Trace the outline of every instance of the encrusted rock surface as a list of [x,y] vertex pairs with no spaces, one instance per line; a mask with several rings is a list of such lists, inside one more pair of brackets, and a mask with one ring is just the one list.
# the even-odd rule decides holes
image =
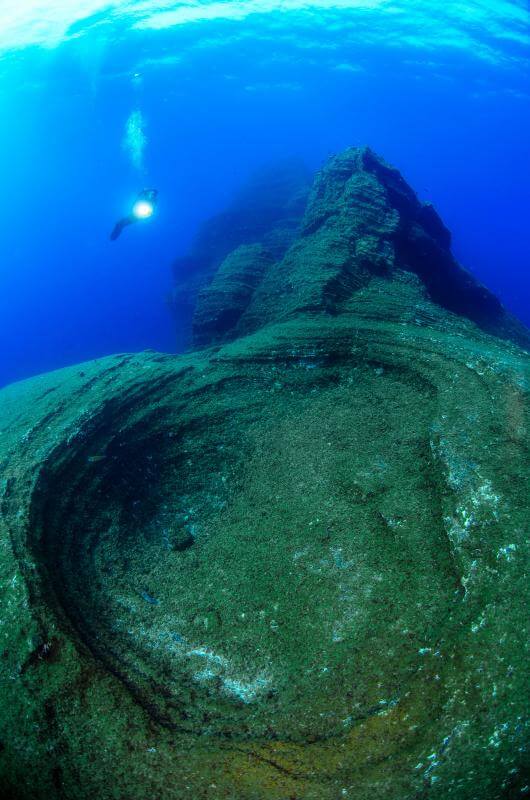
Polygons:
[[[436,305],[469,318],[487,331],[513,340],[526,347],[530,346],[530,334],[519,322],[507,314],[496,297],[476,280],[455,261],[450,251],[451,236],[431,204],[422,204],[397,170],[386,164],[369,149],[349,149],[331,160],[317,176],[309,196],[299,235],[282,260],[278,259],[257,286],[251,301],[247,298],[247,308],[234,333],[254,331],[268,322],[282,320],[301,312],[325,312],[335,315],[353,308],[359,313],[367,303],[373,304],[367,295],[375,291],[378,296],[369,313],[385,319],[397,319],[423,305],[426,297]],[[388,282],[403,280],[416,287],[405,297],[389,291]],[[221,268],[216,274],[213,286],[221,309],[224,299],[219,287],[225,275],[231,281],[231,270]],[[196,339],[195,344],[205,344],[203,336]],[[199,324],[205,324],[203,311]],[[211,303],[213,316],[217,312]]]
[[14,385],[0,393],[0,592],[0,778],[6,798],[68,798],[290,800],[411,800],[504,800],[523,796],[528,782],[528,353],[528,332],[449,255],[450,236],[432,208],[421,205],[399,174],[367,150],[351,150],[331,160],[314,182],[299,235],[283,256],[256,240],[228,255],[199,297],[194,328],[199,351],[175,358],[149,353],[100,360]]
[[312,178],[310,173],[302,162],[293,159],[283,161],[257,172],[235,196],[228,209],[203,222],[195,236],[189,253],[176,259],[173,264],[174,286],[169,299],[169,305],[177,322],[177,347],[179,352],[188,349],[192,341],[192,320],[198,293],[210,283],[223,259],[239,246],[259,243],[275,258],[281,258],[297,234],[304,211]]
[[261,282],[267,270],[273,263],[273,256],[260,244],[240,245],[224,259],[210,283],[199,292],[193,322],[193,342],[197,346],[235,338],[238,334],[240,320],[248,309],[256,289]]

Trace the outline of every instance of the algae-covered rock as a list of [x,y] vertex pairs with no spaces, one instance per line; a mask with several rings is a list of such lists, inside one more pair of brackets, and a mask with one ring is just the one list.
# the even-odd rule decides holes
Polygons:
[[174,285],[168,298],[169,306],[176,320],[177,346],[180,352],[197,343],[197,336],[192,336],[192,320],[198,293],[211,282],[224,259],[239,246],[258,244],[275,258],[280,258],[295,238],[303,215],[311,182],[311,174],[302,162],[292,159],[282,161],[256,172],[235,196],[227,209],[204,222],[193,239],[189,254],[178,257],[173,263]]
[[193,321],[193,341],[196,346],[234,339],[238,334],[238,323],[251,302],[254,291],[261,281],[267,269],[273,262],[273,257],[259,244],[241,245],[231,252],[221,264],[209,285],[199,293]]
[[449,255],[449,235],[431,206],[422,206],[397,172],[366,150],[351,150],[331,160],[315,180],[299,235],[282,257],[256,243],[229,254],[200,296],[195,325],[204,349],[178,358],[149,353],[102,359],[14,385],[0,393],[1,518],[0,778],[5,798],[320,800],[498,799],[522,797],[528,782],[528,376],[527,331]]

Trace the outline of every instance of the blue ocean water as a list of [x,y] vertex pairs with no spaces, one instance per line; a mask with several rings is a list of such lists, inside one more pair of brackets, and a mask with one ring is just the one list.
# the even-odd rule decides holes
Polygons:
[[[77,0],[3,0],[0,9],[0,169],[2,179],[0,229],[0,385],[92,357],[147,348],[173,352],[176,346],[175,323],[164,300],[172,286],[171,262],[187,248],[199,222],[223,208],[251,172],[278,159],[297,155],[315,170],[328,155],[352,144],[367,144],[398,167],[423,199],[432,201],[453,233],[455,255],[528,325],[530,279],[530,19],[527,3],[489,0],[467,2],[427,0],[191,0],[184,2]],[[160,190],[157,217],[126,231],[116,243],[108,240],[114,221],[127,212],[136,193],[146,185]]]

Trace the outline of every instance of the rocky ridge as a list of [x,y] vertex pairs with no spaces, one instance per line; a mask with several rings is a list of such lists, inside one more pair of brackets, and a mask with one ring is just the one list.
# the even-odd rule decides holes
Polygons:
[[[303,312],[325,312],[335,316],[352,308],[358,315],[370,302],[370,294],[377,292],[380,317],[387,319],[410,315],[411,309],[427,301],[471,320],[488,332],[514,341],[526,347],[530,345],[528,331],[504,310],[498,299],[455,261],[450,250],[451,236],[432,205],[421,202],[399,173],[368,149],[353,148],[332,159],[316,177],[302,218],[299,236],[282,259],[277,259],[271,268],[260,272],[261,277],[246,294],[244,313],[232,324],[214,322],[216,302],[211,298],[215,292],[220,313],[224,310],[224,297],[219,285],[224,281],[245,286],[245,276],[239,270],[239,261],[230,256],[216,273],[210,294],[207,286],[200,295],[193,325],[195,345],[209,343],[202,327],[216,328],[213,338],[228,340],[257,329],[265,323],[282,320]],[[410,288],[401,307],[387,284],[391,281],[406,282]],[[389,295],[385,305],[382,296],[385,292]]]

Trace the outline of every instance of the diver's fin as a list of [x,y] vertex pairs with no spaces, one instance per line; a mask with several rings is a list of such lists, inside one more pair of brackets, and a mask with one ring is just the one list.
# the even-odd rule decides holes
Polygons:
[[110,235],[110,240],[114,241],[120,236],[123,229],[128,225],[133,223],[137,221],[134,215],[130,214],[117,222],[112,231]]
[[124,220],[119,220],[121,221],[117,222],[112,231],[110,235],[110,240],[115,241],[119,237],[123,229],[124,225]]

